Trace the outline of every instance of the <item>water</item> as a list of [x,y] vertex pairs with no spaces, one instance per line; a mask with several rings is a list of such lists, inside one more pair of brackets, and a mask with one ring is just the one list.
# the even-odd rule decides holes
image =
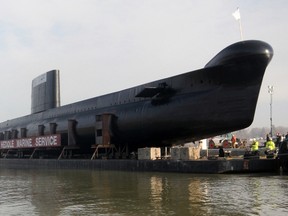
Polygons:
[[236,175],[210,175],[167,173],[141,173],[109,171],[63,170],[30,170],[0,169],[0,215],[108,215],[208,215],[288,215],[288,176],[282,175],[250,175],[246,174]]

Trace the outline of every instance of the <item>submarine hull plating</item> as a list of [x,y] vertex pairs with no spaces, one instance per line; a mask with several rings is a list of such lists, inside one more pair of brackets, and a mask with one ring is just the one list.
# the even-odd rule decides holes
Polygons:
[[[73,121],[74,144],[88,146],[97,143],[97,136],[104,136],[103,131],[97,130],[97,121],[105,115],[109,115],[109,122],[106,130],[110,137],[109,142],[117,144],[127,144],[134,148],[145,146],[159,146],[177,141],[196,140],[245,128],[249,126],[253,121],[258,97],[265,70],[273,55],[273,48],[265,42],[257,41],[243,41],[231,45],[220,52],[202,69],[159,80],[117,92],[62,106],[58,106],[36,113],[4,122],[0,124],[1,139],[22,138],[20,133],[13,137],[6,135],[10,131],[20,131],[25,128],[25,137],[44,135],[52,133],[63,134],[63,137],[68,136],[62,144],[67,145],[69,139],[69,121]],[[51,124],[56,126],[55,131],[51,133]],[[43,127],[39,133],[39,125]]]

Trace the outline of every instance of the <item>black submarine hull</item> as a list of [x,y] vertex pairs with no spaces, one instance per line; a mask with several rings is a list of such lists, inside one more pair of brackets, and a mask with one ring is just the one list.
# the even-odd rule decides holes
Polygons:
[[[220,52],[202,69],[155,81],[117,92],[66,105],[48,109],[43,111],[0,123],[0,133],[4,134],[8,131],[20,131],[22,127],[26,129],[25,137],[39,136],[39,125],[43,126],[42,136],[52,132],[47,129],[51,123],[57,124],[56,134],[67,134],[69,129],[68,121],[75,121],[74,129],[77,145],[90,145],[95,144],[95,137],[97,133],[95,129],[95,118],[104,114],[114,115],[112,128],[108,128],[114,144],[126,144],[134,148],[145,146],[160,146],[168,143],[197,140],[245,128],[249,126],[253,121],[258,97],[262,81],[266,68],[273,56],[273,48],[268,44],[261,41],[253,40],[249,41],[242,41],[231,45]],[[11,138],[21,138],[19,134]],[[2,136],[2,139],[9,139],[9,137]]]

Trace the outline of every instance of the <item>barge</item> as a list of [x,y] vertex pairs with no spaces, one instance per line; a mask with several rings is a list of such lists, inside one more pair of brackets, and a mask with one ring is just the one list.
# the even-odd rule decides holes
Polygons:
[[185,173],[219,174],[230,173],[275,173],[279,172],[279,163],[277,159],[255,159],[247,160],[243,159],[217,160],[191,160],[187,161],[177,160],[140,160],[124,159],[102,160],[64,159],[60,160],[54,159],[39,159],[35,160],[17,159],[0,159],[0,168],[11,169],[81,169],[99,171],[107,170],[137,172],[162,172]]

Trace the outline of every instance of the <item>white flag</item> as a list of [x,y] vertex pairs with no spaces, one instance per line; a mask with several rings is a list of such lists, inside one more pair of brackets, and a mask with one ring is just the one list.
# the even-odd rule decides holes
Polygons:
[[240,11],[238,7],[237,10],[232,14],[236,20],[240,20],[241,16],[240,18]]

